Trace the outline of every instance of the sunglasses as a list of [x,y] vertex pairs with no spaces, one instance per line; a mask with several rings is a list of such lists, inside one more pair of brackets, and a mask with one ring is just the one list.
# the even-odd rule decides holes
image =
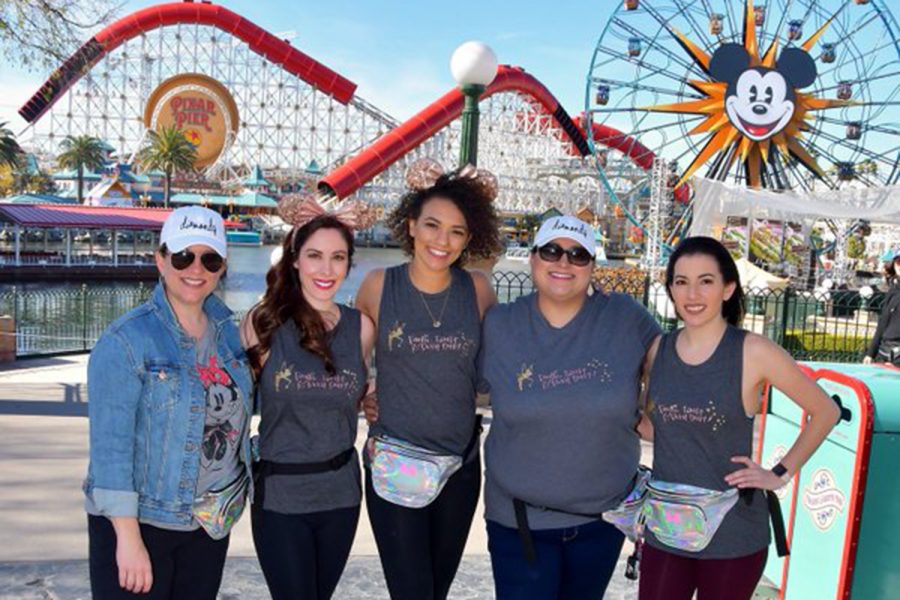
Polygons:
[[587,250],[580,246],[575,246],[568,249],[564,249],[556,243],[548,243],[538,248],[537,252],[542,261],[555,263],[560,261],[563,255],[567,255],[569,264],[580,267],[586,266],[593,262],[594,258]]
[[[215,273],[221,270],[224,265],[224,259],[217,252],[206,252],[199,256],[201,264],[208,272]],[[191,266],[194,262],[196,257],[195,253],[188,250],[181,250],[183,251],[171,254],[171,263],[174,268],[179,271],[184,270]]]

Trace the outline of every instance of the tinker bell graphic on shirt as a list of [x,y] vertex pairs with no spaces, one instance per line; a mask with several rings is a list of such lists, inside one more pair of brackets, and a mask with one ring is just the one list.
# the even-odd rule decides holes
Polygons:
[[598,358],[592,358],[583,364],[564,368],[556,368],[546,371],[535,369],[534,363],[523,362],[515,377],[517,391],[522,392],[531,389],[535,386],[542,390],[547,390],[562,387],[568,387],[581,384],[588,381],[598,384],[607,384],[613,381],[613,372],[610,368],[608,363]]
[[389,333],[387,338],[388,348],[389,352],[394,349],[393,344],[396,340],[398,349],[402,345],[405,323],[396,321]]
[[223,468],[223,459],[233,451],[240,437],[239,421],[241,408],[241,401],[238,389],[227,372],[217,365],[217,357],[211,356],[207,367],[198,363],[196,367],[206,393],[206,418],[201,449],[201,466],[211,472]]

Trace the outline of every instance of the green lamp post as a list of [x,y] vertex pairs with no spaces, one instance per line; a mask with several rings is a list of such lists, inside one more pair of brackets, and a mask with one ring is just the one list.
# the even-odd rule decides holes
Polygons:
[[459,46],[453,53],[450,63],[451,72],[465,97],[465,103],[462,115],[462,133],[460,143],[460,167],[469,164],[477,166],[477,155],[479,116],[478,104],[480,96],[496,76],[498,62],[495,54],[491,48],[482,42],[470,41]]

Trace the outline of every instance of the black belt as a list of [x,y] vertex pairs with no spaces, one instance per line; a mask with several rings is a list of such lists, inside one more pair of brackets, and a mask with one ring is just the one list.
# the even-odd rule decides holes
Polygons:
[[327,460],[319,462],[297,463],[283,463],[264,460],[256,462],[253,466],[255,489],[255,495],[254,502],[261,507],[265,497],[265,479],[271,475],[305,475],[323,473],[338,470],[347,464],[355,455],[355,448],[352,447]]
[[588,518],[597,519],[602,519],[602,513],[582,513],[558,509],[542,506],[532,504],[518,498],[513,498],[513,503],[517,528],[520,540],[522,544],[524,555],[529,564],[534,564],[536,560],[536,553],[528,521],[527,510],[528,506],[541,510],[549,511]]

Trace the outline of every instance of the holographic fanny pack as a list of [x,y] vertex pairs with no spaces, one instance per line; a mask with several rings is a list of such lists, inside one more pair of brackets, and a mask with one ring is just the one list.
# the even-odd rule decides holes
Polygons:
[[225,538],[239,519],[244,509],[248,491],[250,478],[242,468],[240,473],[233,481],[221,488],[210,490],[194,500],[192,511],[194,517],[211,538],[218,540]]
[[644,526],[652,532],[658,541],[673,548],[691,552],[699,552],[707,547],[730,509],[736,504],[739,496],[736,487],[722,492],[684,484],[650,480],[647,485],[647,496],[641,511],[641,520]]
[[381,435],[368,439],[367,450],[369,455],[372,484],[377,495],[388,502],[410,508],[420,508],[426,506],[435,500],[448,480],[462,465],[462,458],[458,456],[441,454],[428,450],[398,439]]
[[648,467],[640,465],[635,476],[632,489],[616,508],[603,512],[601,516],[603,520],[614,525],[621,531],[633,542],[638,538],[639,517],[647,495],[648,485],[652,472]]

